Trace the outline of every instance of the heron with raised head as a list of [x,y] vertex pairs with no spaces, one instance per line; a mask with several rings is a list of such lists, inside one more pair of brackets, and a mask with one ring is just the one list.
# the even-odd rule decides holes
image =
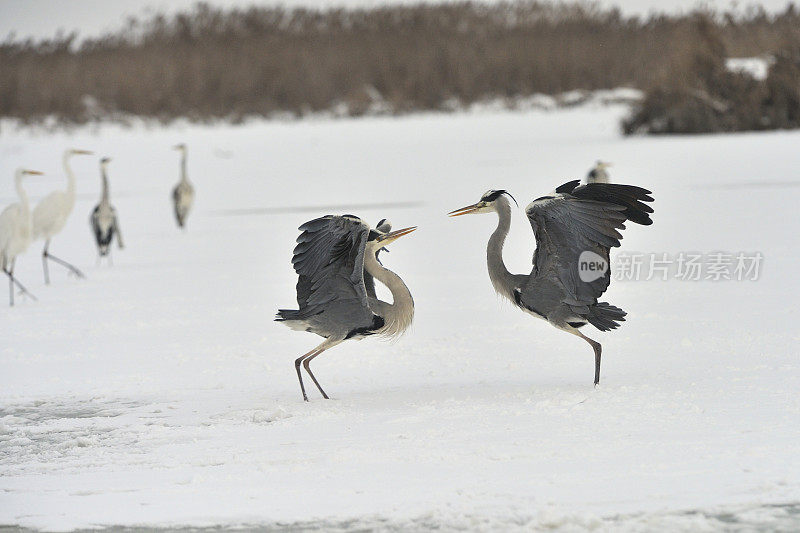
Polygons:
[[[416,226],[390,232],[391,227],[384,219],[375,230],[358,217],[351,215],[336,216],[329,215],[306,222],[301,226],[292,260],[298,279],[296,290],[299,310],[278,310],[276,321],[283,322],[292,329],[314,333],[326,340],[294,361],[304,401],[308,401],[300,368],[301,363],[323,397],[329,399],[310,369],[310,362],[326,350],[348,339],[359,339],[374,335],[386,338],[397,338],[413,323],[414,305],[410,291],[398,275],[384,267],[378,259],[378,253],[395,240],[414,231]],[[384,302],[375,296],[374,280],[378,280],[391,291],[393,303]]]
[[9,279],[9,293],[10,305],[14,306],[14,284],[18,287],[22,293],[36,299],[14,276],[14,269],[17,256],[26,250],[32,239],[32,230],[31,215],[28,197],[22,186],[23,179],[29,175],[42,175],[42,172],[21,168],[15,172],[15,187],[20,201],[6,207],[0,214],[0,266]]
[[536,199],[525,208],[537,242],[531,274],[511,274],[505,266],[502,253],[511,222],[510,194],[504,190],[488,190],[477,203],[450,212],[450,216],[485,213],[497,213],[499,224],[489,239],[487,250],[488,272],[495,290],[522,310],[584,340],[591,345],[595,356],[594,384],[599,384],[602,345],[582,333],[579,329],[589,324],[601,331],[616,329],[627,314],[622,309],[598,300],[610,285],[609,249],[620,246],[621,233],[627,220],[642,225],[653,224],[650,215],[654,210],[645,202],[652,202],[651,192],[637,186],[597,183],[581,185],[578,179],[559,186],[553,193]]
[[121,250],[124,248],[122,237],[119,227],[117,212],[110,202],[110,197],[107,173],[107,167],[111,159],[107,157],[100,160],[102,187],[101,200],[93,210],[90,219],[91,225],[98,249],[98,262],[101,257],[108,256],[110,261],[110,251],[112,239],[116,237],[118,246]]
[[181,143],[172,148],[181,152],[180,180],[171,193],[174,207],[174,211],[177,223],[180,228],[184,228],[186,223],[186,219],[192,206],[194,198],[194,188],[188,179],[187,166],[187,148],[185,144]]
[[593,168],[587,174],[585,183],[610,183],[610,175],[607,169],[612,166],[612,163],[598,160]]
[[45,242],[42,254],[42,261],[45,284],[50,284],[48,262],[52,261],[66,268],[78,277],[85,277],[77,267],[49,253],[50,240],[63,229],[69,216],[74,208],[76,196],[76,178],[69,164],[70,158],[74,155],[92,155],[91,151],[75,149],[67,149],[63,155],[63,164],[67,177],[67,189],[55,191],[46,196],[37,204],[32,213],[32,230],[34,239],[44,238]]

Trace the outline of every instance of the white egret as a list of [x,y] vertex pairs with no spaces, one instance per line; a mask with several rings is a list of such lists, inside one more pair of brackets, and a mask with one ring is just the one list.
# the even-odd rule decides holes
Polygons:
[[45,284],[50,284],[49,275],[48,260],[51,260],[63,266],[79,277],[85,277],[77,267],[49,253],[49,246],[52,238],[64,228],[66,222],[74,207],[76,195],[76,181],[75,176],[69,164],[69,159],[74,155],[92,155],[91,151],[75,149],[67,149],[63,155],[63,164],[67,177],[67,189],[55,191],[46,196],[37,204],[32,213],[32,232],[34,240],[45,239],[45,243],[42,254],[42,260]]
[[20,202],[9,205],[0,214],[0,266],[9,279],[9,291],[10,305],[14,306],[14,283],[18,286],[22,293],[36,299],[14,276],[14,270],[16,257],[27,249],[31,241],[31,216],[28,197],[22,186],[22,181],[26,175],[42,175],[42,172],[20,168],[15,172],[15,185]]

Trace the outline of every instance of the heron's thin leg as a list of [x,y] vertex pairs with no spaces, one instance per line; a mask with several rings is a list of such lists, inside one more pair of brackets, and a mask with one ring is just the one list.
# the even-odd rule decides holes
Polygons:
[[295,360],[295,366],[301,389],[304,401],[309,402],[305,389],[300,368],[301,363],[304,358],[314,355],[318,350],[318,346],[312,350],[301,356]]
[[309,366],[312,359],[321,354],[325,349],[321,349],[312,355],[302,361],[303,365],[322,395],[324,399],[329,399],[328,395],[324,391],[321,387],[319,383],[311,371]]
[[3,272],[8,276],[9,280],[9,292],[10,306],[13,306],[14,304],[13,292],[14,288],[14,283],[12,275],[7,271],[4,268]]
[[49,277],[49,273],[47,260],[49,244],[51,239],[47,239],[42,253],[42,261],[44,274],[45,284],[49,285],[50,282]]
[[45,266],[45,282],[49,285],[49,279],[47,267],[46,259],[49,259],[63,266],[80,278],[85,278],[85,276],[78,268],[71,264],[53,255],[48,252],[49,240],[48,240],[43,253],[43,262]]
[[29,297],[35,301],[39,300],[31,293],[19,282],[17,278],[12,275],[13,283],[17,285],[17,286],[20,290],[20,294],[23,294]]
[[20,294],[26,295],[35,301],[39,300],[31,293],[14,277],[13,273],[15,261],[12,261],[9,270],[3,270],[9,278],[9,284],[10,306],[14,306],[14,293],[13,286],[16,285],[20,290]]
[[576,330],[576,335],[587,341],[592,347],[594,351],[595,357],[595,373],[594,384],[595,386],[599,384],[600,374],[600,369],[602,348],[601,344],[583,335],[580,331]]

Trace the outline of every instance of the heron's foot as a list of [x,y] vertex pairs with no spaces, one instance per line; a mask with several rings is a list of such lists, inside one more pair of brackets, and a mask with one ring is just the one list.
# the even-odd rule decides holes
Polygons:
[[38,301],[38,299],[31,293],[21,286],[17,294],[19,296],[28,297],[32,299],[34,301]]
[[78,269],[75,267],[71,266],[69,267],[68,268],[68,275],[71,275],[79,279],[86,279],[86,276]]

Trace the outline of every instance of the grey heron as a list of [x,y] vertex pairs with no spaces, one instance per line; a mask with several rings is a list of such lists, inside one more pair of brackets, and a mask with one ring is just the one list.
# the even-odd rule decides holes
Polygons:
[[486,192],[477,203],[452,211],[449,216],[495,212],[500,222],[488,241],[487,256],[489,276],[496,291],[524,311],[584,340],[591,345],[595,356],[595,386],[599,383],[602,346],[582,333],[579,328],[589,324],[601,331],[616,329],[627,314],[622,309],[598,300],[610,285],[609,249],[620,246],[621,233],[627,220],[642,225],[653,224],[649,214],[654,210],[644,202],[652,202],[651,192],[637,186],[597,183],[581,185],[579,179],[559,186],[554,193],[536,199],[525,208],[538,245],[533,256],[533,267],[530,274],[511,274],[505,266],[502,255],[503,246],[511,225],[511,207],[506,190],[491,190]]
[[610,176],[607,169],[613,165],[611,163],[598,160],[593,168],[588,173],[586,179],[586,183],[610,183]]
[[173,188],[172,195],[175,216],[179,227],[184,228],[188,214],[192,206],[194,198],[194,189],[192,185],[189,181],[186,167],[187,163],[187,146],[182,143],[172,147],[181,152],[181,156],[180,179],[177,185]]
[[74,155],[92,155],[90,151],[74,149],[67,149],[63,155],[63,164],[67,177],[67,191],[58,190],[51,193],[42,199],[33,210],[32,216],[33,238],[37,239],[41,238],[46,239],[42,254],[42,260],[45,283],[49,284],[48,260],[51,260],[63,266],[78,277],[85,277],[77,267],[49,253],[50,240],[63,229],[69,216],[74,208],[76,193],[75,176],[69,164],[69,159]]
[[105,156],[100,162],[102,185],[102,192],[100,201],[93,210],[90,219],[91,226],[97,243],[99,256],[98,258],[109,255],[112,239],[116,236],[118,247],[122,250],[124,247],[116,211],[110,202],[109,188],[107,174],[107,166],[111,159]]
[[42,172],[20,168],[15,172],[15,187],[20,201],[6,207],[0,214],[0,266],[9,279],[9,293],[10,305],[14,306],[14,285],[16,284],[22,293],[36,299],[14,276],[14,270],[16,257],[27,249],[32,239],[32,227],[30,209],[28,197],[22,186],[23,179],[29,175],[42,175]]
[[[306,222],[301,226],[292,260],[298,279],[296,290],[299,310],[279,310],[275,319],[296,330],[315,333],[326,340],[294,361],[304,401],[308,401],[300,368],[301,363],[324,398],[329,398],[311,371],[310,362],[326,350],[348,339],[359,340],[372,334],[391,339],[400,336],[410,325],[413,319],[414,305],[410,291],[400,277],[384,267],[377,259],[378,252],[397,239],[414,231],[416,227],[384,232],[372,229],[361,219],[352,215],[335,216],[329,215]],[[381,301],[374,294],[374,281],[370,291],[365,280],[377,279],[389,289],[393,298],[393,303]],[[381,221],[379,227],[383,230],[391,229],[387,222]]]

